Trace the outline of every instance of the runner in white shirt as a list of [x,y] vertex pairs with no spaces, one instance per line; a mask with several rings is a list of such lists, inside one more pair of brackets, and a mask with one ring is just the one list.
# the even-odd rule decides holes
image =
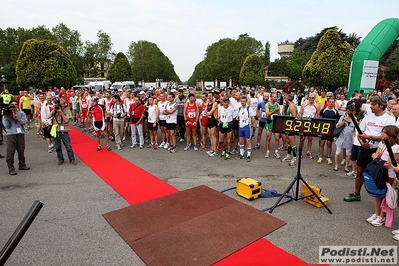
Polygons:
[[340,99],[338,100],[336,100],[336,109],[337,109],[340,116],[345,116],[347,105],[348,102],[345,98],[345,94],[341,93],[343,94],[340,94]]
[[158,133],[157,128],[158,130],[159,110],[155,100],[155,97],[151,96],[149,96],[148,100],[149,104],[148,111],[148,125],[150,137],[150,143],[147,147],[147,148],[151,148],[158,149]]
[[239,122],[239,128],[238,132],[239,136],[239,150],[240,154],[236,157],[236,159],[240,159],[244,158],[244,147],[246,143],[247,149],[247,162],[249,162],[251,157],[251,150],[252,150],[250,133],[251,129],[251,125],[255,124],[255,111],[249,106],[247,106],[247,102],[245,98],[241,98],[241,105],[238,111],[238,115],[237,118]]
[[[315,100],[316,95],[312,93],[313,94],[310,94],[307,101],[301,105],[301,108],[299,114],[300,117],[309,117],[314,118],[318,117],[318,113],[319,113],[317,106],[317,105],[314,100]],[[308,136],[307,151],[306,156],[311,159],[315,158],[314,157],[311,152],[313,136]],[[304,146],[305,139],[306,137],[304,136],[302,137],[303,145]]]
[[159,146],[159,148],[165,148],[165,149],[169,148],[168,136],[166,126],[166,120],[167,116],[164,113],[165,108],[167,103],[166,96],[167,96],[165,92],[161,92],[159,97],[160,99],[158,103],[157,102],[159,113],[159,124],[161,131],[161,143]]
[[235,119],[236,115],[236,114],[233,108],[229,106],[229,98],[224,98],[222,107],[218,108],[219,130],[219,144],[221,148],[222,152],[221,154],[222,158],[224,156],[226,160],[230,158],[231,143],[233,126],[233,120]]
[[361,147],[358,158],[357,163],[357,169],[355,185],[355,191],[344,198],[345,202],[360,201],[361,199],[360,191],[364,181],[363,177],[363,173],[368,163],[372,162],[372,154],[376,151],[379,144],[382,139],[381,133],[383,128],[388,125],[394,125],[395,121],[394,117],[387,114],[384,111],[387,105],[387,104],[384,98],[380,96],[372,96],[370,100],[372,113],[364,117],[364,118],[359,126],[363,133],[358,135],[359,140]]
[[171,93],[168,96],[168,101],[166,105],[163,113],[166,115],[166,128],[168,133],[168,137],[170,142],[170,147],[167,149],[171,152],[169,153],[174,153],[177,151],[175,134],[177,122],[177,104],[174,102],[175,98],[175,94]]
[[[256,114],[256,111],[259,101],[258,97],[255,96],[255,91],[251,90],[250,93],[250,95],[247,102],[247,104]],[[255,133],[256,127],[254,124],[252,127],[252,131],[251,138],[253,138]],[[263,98],[262,96],[262,100],[263,102]],[[257,119],[256,116],[255,119]]]

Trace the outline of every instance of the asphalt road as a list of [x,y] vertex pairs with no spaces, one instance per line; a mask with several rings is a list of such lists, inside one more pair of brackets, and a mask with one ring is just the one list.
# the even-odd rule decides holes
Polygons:
[[[9,259],[7,265],[145,265],[141,260],[103,218],[102,214],[128,206],[128,203],[77,158],[78,165],[74,166],[67,163],[57,167],[56,153],[49,154],[44,140],[35,138],[35,130],[26,133],[27,144],[26,159],[31,171],[18,171],[18,176],[9,176],[4,158],[0,160],[0,249],[4,246],[34,201],[39,199],[45,205]],[[293,201],[275,209],[273,215],[287,222],[285,226],[267,236],[267,239],[276,245],[310,263],[317,263],[319,245],[397,245],[396,241],[392,239],[391,230],[399,228],[399,222],[395,219],[392,228],[370,226],[365,220],[374,211],[374,200],[363,191],[361,202],[345,203],[343,197],[354,190],[354,179],[346,176],[342,166],[337,173],[327,163],[319,164],[304,155],[300,174],[312,184],[321,187],[323,193],[330,198],[329,207],[334,214],[330,214],[323,208],[317,208],[308,204],[303,200]],[[223,190],[235,186],[237,179],[248,177],[261,181],[264,189],[274,189],[281,193],[287,188],[297,173],[297,167],[283,163],[273,157],[264,159],[264,145],[262,140],[262,149],[253,151],[251,163],[244,160],[210,158],[204,152],[192,150],[183,151],[184,144],[178,144],[178,153],[172,154],[162,149],[128,149],[129,141],[125,141],[125,148],[118,152],[114,147],[113,151],[180,190],[184,190],[200,185],[206,185],[217,190]],[[260,209],[272,206],[278,198],[249,200],[238,196],[232,189],[227,195]],[[0,154],[5,155],[5,145],[1,145]],[[313,146],[313,154],[316,154],[317,142]]]

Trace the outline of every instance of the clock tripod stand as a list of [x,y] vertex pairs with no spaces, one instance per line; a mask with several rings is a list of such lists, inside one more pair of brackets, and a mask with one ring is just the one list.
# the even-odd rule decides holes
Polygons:
[[[303,178],[300,171],[301,167],[302,153],[302,147],[304,140],[304,136],[302,135],[304,134],[300,135],[300,144],[298,150],[298,155],[297,173],[296,175],[290,184],[282,194],[277,201],[270,210],[269,213],[272,213],[276,207],[280,206],[287,202],[283,202],[283,203],[279,205],[279,204],[284,197],[291,197],[293,200],[298,201],[298,200],[313,196],[313,197],[317,199],[330,214],[332,214],[332,212],[325,204],[315,192]],[[312,194],[308,196],[304,197],[304,196],[299,197],[299,185],[301,181],[309,190]],[[287,193],[293,188],[294,184],[296,186],[295,193],[294,197],[292,197]]]

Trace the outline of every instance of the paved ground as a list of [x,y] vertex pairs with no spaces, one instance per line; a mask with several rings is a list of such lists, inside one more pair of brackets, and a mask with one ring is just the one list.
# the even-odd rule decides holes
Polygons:
[[[44,207],[10,258],[7,265],[145,265],[100,215],[129,205],[121,197],[78,159],[78,166],[67,165],[57,166],[56,155],[47,153],[44,140],[35,138],[35,132],[28,132],[26,156],[30,171],[19,171],[17,176],[8,175],[4,158],[0,162],[0,227],[0,248],[3,247],[34,201],[38,199],[44,203]],[[365,219],[374,211],[374,200],[365,193],[361,202],[345,203],[342,198],[353,190],[354,180],[346,176],[342,169],[336,173],[326,164],[317,165],[316,161],[304,157],[301,175],[312,184],[319,186],[330,199],[329,208],[333,211],[332,215],[322,208],[313,207],[302,200],[284,205],[274,210],[273,215],[287,222],[287,225],[266,237],[271,242],[310,263],[318,263],[318,246],[323,245],[398,245],[392,238],[391,229],[384,227],[374,227],[366,223]],[[254,151],[251,162],[233,159],[226,161],[220,158],[210,158],[203,152],[183,151],[183,144],[179,144],[177,153],[171,154],[164,150],[142,149],[128,149],[129,141],[125,141],[126,147],[120,151],[113,150],[128,160],[181,190],[204,184],[217,190],[221,190],[235,186],[236,180],[243,177],[251,177],[262,182],[264,188],[283,192],[290,183],[296,174],[298,169],[273,158],[264,159],[264,148]],[[233,190],[226,193],[232,197],[260,209],[273,205],[277,199],[258,199],[251,202],[239,197]],[[0,154],[5,154],[5,145],[1,145]],[[397,219],[393,225],[395,229],[399,227]]]

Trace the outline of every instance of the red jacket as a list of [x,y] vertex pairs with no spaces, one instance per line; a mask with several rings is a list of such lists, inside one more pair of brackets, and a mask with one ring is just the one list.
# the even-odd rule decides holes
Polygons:
[[[130,124],[136,124],[143,115],[145,111],[144,106],[143,104],[136,105],[134,102],[133,104],[131,104],[129,109],[130,119]],[[139,124],[143,124],[143,119],[142,119]]]

